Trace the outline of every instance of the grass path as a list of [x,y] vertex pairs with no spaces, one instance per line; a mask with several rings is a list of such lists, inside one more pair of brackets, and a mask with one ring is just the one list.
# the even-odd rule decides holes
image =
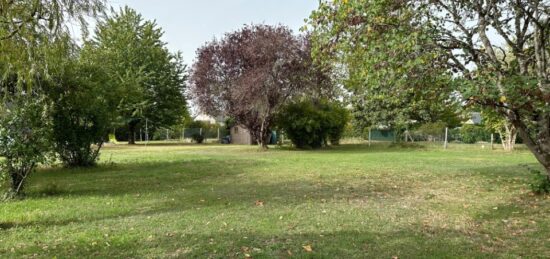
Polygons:
[[533,157],[526,151],[507,153],[463,146],[444,151],[437,149],[403,149],[380,146],[346,145],[328,150],[314,151],[298,151],[275,148],[267,152],[258,152],[255,147],[241,146],[154,145],[146,147],[121,145],[105,148],[101,167],[92,169],[44,169],[34,175],[29,186],[27,199],[0,204],[0,257],[84,258],[89,257],[146,258],[169,257],[255,258],[290,257],[358,258],[465,257],[543,257],[550,258],[550,198],[531,196],[527,185],[531,177],[522,164],[538,167]]

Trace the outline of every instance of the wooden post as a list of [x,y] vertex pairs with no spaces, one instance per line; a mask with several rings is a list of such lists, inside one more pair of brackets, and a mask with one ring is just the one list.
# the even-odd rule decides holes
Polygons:
[[495,134],[491,133],[491,150],[494,150],[494,144],[493,146],[494,142],[494,135]]
[[169,131],[170,130],[166,129],[166,141],[170,140],[169,139]]
[[445,138],[444,145],[444,149],[447,149],[448,145],[448,127],[446,127],[445,130]]

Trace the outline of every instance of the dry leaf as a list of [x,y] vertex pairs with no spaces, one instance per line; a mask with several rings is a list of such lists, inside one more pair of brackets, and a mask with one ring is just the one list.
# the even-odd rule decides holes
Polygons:
[[312,252],[313,250],[312,251],[312,246],[310,245],[307,245],[303,246],[303,247],[306,252]]
[[257,200],[255,203],[256,206],[264,206],[264,202],[261,200]]

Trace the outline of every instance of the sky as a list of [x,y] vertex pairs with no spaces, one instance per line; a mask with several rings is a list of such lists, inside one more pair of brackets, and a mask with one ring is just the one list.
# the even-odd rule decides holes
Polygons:
[[149,20],[156,20],[157,24],[165,31],[164,40],[171,51],[181,51],[186,64],[191,65],[195,57],[195,53],[198,48],[215,37],[220,38],[227,32],[235,31],[245,24],[281,24],[289,26],[296,34],[305,23],[304,21],[318,5],[318,0],[111,0],[110,4],[116,9],[127,5],[136,10]]

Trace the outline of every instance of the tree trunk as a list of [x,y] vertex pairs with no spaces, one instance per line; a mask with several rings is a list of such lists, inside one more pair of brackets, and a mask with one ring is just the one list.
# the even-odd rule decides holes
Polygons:
[[266,124],[265,118],[261,124],[260,131],[258,132],[257,141],[260,148],[260,149],[265,150],[269,149],[268,148],[268,144],[270,139],[270,133]]
[[16,168],[9,166],[8,171],[11,177],[11,198],[13,198],[22,194],[24,189],[25,181],[29,174],[33,171],[35,167],[35,163],[31,163],[29,164],[25,164],[18,168]]
[[500,137],[503,148],[506,151],[513,151],[517,136],[517,131],[515,127],[509,123],[504,124],[504,132],[500,131],[499,132]]
[[128,144],[132,145],[136,144],[136,129],[139,122],[138,120],[133,120],[128,123]]
[[517,132],[521,137],[525,144],[534,155],[538,162],[544,167],[547,174],[548,179],[550,180],[550,141],[545,138],[539,140],[535,142],[529,134],[527,126],[520,121],[512,117],[510,118],[514,125],[517,130]]
[[11,186],[11,190],[14,196],[16,196],[20,194],[23,190],[24,184],[24,180],[25,178],[18,172],[13,172],[15,173],[11,173],[11,178],[12,182]]

